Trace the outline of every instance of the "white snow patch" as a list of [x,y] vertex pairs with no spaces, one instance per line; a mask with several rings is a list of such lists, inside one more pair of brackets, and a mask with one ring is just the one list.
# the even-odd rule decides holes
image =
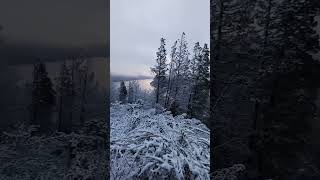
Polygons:
[[147,177],[150,179],[209,179],[209,143],[210,131],[200,120],[194,119],[186,119],[184,115],[173,117],[168,113],[155,114],[155,110],[144,110],[141,105],[133,104],[122,105],[117,103],[112,105],[110,113],[111,121],[111,148],[110,152],[111,158],[111,179],[142,179]]

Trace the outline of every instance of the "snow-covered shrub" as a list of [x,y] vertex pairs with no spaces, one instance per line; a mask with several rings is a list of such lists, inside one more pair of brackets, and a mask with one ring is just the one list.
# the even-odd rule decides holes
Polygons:
[[217,180],[239,180],[239,178],[241,174],[245,170],[245,166],[242,164],[236,164],[231,167],[227,168],[225,168],[215,171],[212,175],[212,179]]
[[110,111],[111,131],[111,147],[110,151],[111,167],[111,179],[143,179],[147,178],[152,179],[209,179],[209,142],[210,133],[208,128],[197,119],[185,119],[183,115],[175,118],[170,114],[166,113],[154,114],[154,110],[145,110],[134,107],[132,111],[127,109],[133,105],[127,105],[113,104]]
[[155,104],[155,114],[159,114],[164,112],[165,110],[165,109],[162,105],[158,104]]
[[[105,165],[107,160],[102,157],[106,154],[105,151],[106,147],[104,145],[105,139],[100,136],[101,132],[97,132],[94,128],[90,131],[86,129],[86,133],[75,133],[67,134],[57,132],[53,134],[45,136],[34,135],[38,128],[35,127],[20,126],[15,132],[5,132],[1,134],[0,155],[0,179],[16,179],[23,180],[44,179],[49,180],[72,179],[103,179],[106,175],[106,170]],[[98,133],[88,133],[93,131]],[[87,128],[92,128],[92,126],[88,126]]]
[[142,106],[145,104],[143,100],[142,99],[138,99],[137,101],[137,105],[138,104]]

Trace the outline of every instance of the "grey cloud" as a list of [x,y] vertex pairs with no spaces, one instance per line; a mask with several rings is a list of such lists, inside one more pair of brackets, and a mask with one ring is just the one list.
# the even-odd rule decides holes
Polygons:
[[12,64],[27,63],[34,61],[37,58],[44,58],[52,60],[61,58],[65,58],[69,56],[76,56],[80,54],[89,57],[95,57],[100,56],[105,57],[109,55],[109,1],[105,0],[29,0],[25,1],[17,0],[1,0],[0,5],[0,24],[3,28],[0,35],[2,36],[4,45],[2,45],[1,59],[7,61]]
[[97,44],[105,44],[109,29],[107,25],[109,18],[107,10],[109,3],[105,0],[30,0],[26,1],[16,0],[2,0],[0,3],[0,24],[2,24],[4,28],[4,34],[8,42],[21,43],[27,43],[51,45],[58,45],[79,46]]
[[136,75],[139,73],[145,75],[150,75],[149,69],[154,63],[155,55],[160,42],[160,38],[163,37],[167,39],[167,46],[168,54],[174,41],[180,37],[182,32],[186,33],[189,44],[189,48],[191,49],[194,43],[198,41],[201,43],[209,43],[209,15],[210,11],[209,6],[209,1],[205,0],[134,0],[111,0],[111,53],[110,62],[111,60],[111,73],[117,74]]

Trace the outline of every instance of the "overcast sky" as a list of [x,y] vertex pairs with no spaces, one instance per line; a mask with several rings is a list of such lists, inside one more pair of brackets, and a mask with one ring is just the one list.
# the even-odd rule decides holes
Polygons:
[[182,32],[186,32],[186,37],[191,50],[195,42],[205,43],[209,43],[209,33],[210,11],[209,0],[122,0],[111,0],[111,5],[110,38],[110,47],[111,75],[118,75],[132,76],[145,75],[151,75],[150,66],[154,65],[156,56],[156,51],[160,44],[160,38],[163,37],[166,39],[166,47],[169,52],[174,41],[181,37]]
[[[3,28],[1,34],[4,38],[6,45],[6,54],[1,56],[10,57],[10,61],[25,62],[28,58],[33,59],[38,56],[45,56],[53,58],[59,54],[71,52],[70,48],[89,48],[92,54],[104,54],[100,52],[108,51],[109,33],[109,12],[108,10],[109,4],[108,0],[0,0],[0,24]],[[77,52],[73,49],[71,54],[79,54],[78,50]]]
[[4,28],[4,34],[9,42],[41,44],[42,45],[81,46],[95,44],[105,44],[109,28],[106,24],[109,19],[107,11],[108,1],[104,0],[23,0],[1,0],[0,5],[0,23]]
[[107,58],[109,49],[108,45],[109,41],[109,24],[110,20],[109,11],[109,0],[0,0],[0,24],[3,28],[0,35],[4,40],[3,44],[0,43],[0,67],[7,63],[12,66],[13,70],[22,81],[30,81],[32,77],[33,63],[39,58],[46,63],[49,75],[53,80],[60,71],[61,63],[66,57],[73,56],[86,56],[90,61],[89,71],[95,72],[97,80],[105,88],[106,79],[109,74],[109,63]]

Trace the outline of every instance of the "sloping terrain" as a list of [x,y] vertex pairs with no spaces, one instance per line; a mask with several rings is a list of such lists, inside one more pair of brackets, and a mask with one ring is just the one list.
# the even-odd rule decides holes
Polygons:
[[147,110],[143,109],[141,105],[135,104],[129,104],[125,105],[117,104],[112,104],[110,113],[111,129],[111,179],[203,179],[209,179],[209,142],[210,133],[207,127],[197,119],[186,119],[184,115],[173,117],[169,112],[155,113],[154,109]]

